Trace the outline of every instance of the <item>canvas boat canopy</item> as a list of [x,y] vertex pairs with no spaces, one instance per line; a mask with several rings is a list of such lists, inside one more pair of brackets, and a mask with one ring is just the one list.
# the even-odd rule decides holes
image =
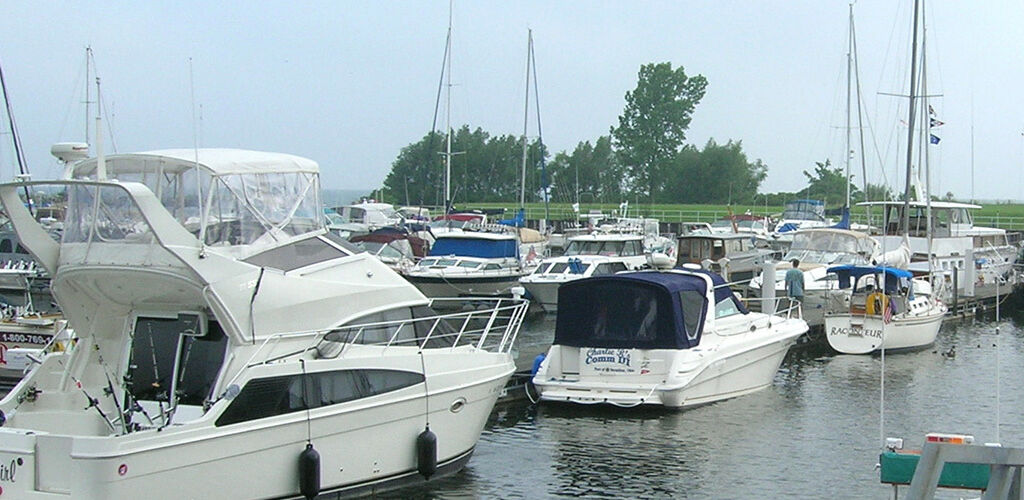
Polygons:
[[[104,158],[106,178],[123,182],[138,182],[150,189],[178,222],[209,246],[267,245],[292,237],[321,230],[324,224],[320,207],[317,163],[308,159],[286,154],[232,149],[180,149],[111,155]],[[89,212],[96,188],[77,188],[69,194],[69,207],[80,215]],[[77,164],[71,170],[71,178],[79,180],[99,180],[98,160],[92,157]]]
[[[699,273],[655,272],[648,271],[601,276],[572,281],[561,285],[558,291],[558,312],[554,344],[567,346],[624,349],[687,349],[698,345],[709,306],[707,302],[707,282]],[[741,311],[745,311],[727,287],[715,288],[715,300],[733,300]],[[719,282],[724,285],[722,278],[707,272]]]
[[895,293],[904,288],[910,289],[910,281],[913,277],[911,272],[904,270],[890,267],[860,266],[844,265],[827,268],[827,272],[836,274],[839,279],[839,285],[841,289],[845,289],[853,287],[862,276],[869,276],[885,275],[885,280],[884,292],[888,293]]
[[450,237],[439,237],[432,246],[428,255],[433,256],[447,256],[452,255],[456,256],[486,258],[518,258],[518,244],[514,237],[502,238],[476,238],[458,237],[454,235]]

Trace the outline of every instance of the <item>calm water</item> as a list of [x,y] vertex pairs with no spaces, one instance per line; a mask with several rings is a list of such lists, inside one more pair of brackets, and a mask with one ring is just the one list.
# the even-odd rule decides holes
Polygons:
[[[538,498],[564,496],[604,498],[643,497],[703,498],[892,498],[892,488],[879,484],[876,464],[881,442],[879,416],[881,357],[837,355],[818,345],[791,352],[770,387],[758,393],[685,411],[519,403],[497,407],[468,466],[460,473],[420,488],[396,491],[393,496],[407,498]],[[978,443],[996,441],[996,379],[1000,379],[1000,440],[1006,446],[1024,446],[1024,418],[1018,373],[1024,362],[1024,331],[1012,321],[1003,321],[997,338],[994,321],[946,322],[933,349],[885,356],[885,436],[904,437],[908,448],[919,448],[927,431],[973,433]],[[520,337],[520,366],[529,366],[534,356],[545,349],[553,337],[554,317],[530,317]],[[978,495],[967,491],[940,492],[941,499]],[[955,357],[942,355],[955,346]]]

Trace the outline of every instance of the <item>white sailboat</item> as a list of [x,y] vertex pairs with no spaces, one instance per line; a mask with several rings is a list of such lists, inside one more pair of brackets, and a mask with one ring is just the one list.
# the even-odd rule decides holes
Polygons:
[[515,368],[510,352],[527,305],[522,301],[490,301],[486,307],[440,316],[430,308],[436,305],[381,262],[328,233],[321,213],[318,164],[292,155],[237,150],[193,149],[103,156],[74,165],[72,180],[28,183],[66,189],[69,207],[63,239],[53,240],[27,210],[18,194],[26,183],[0,184],[0,199],[23,243],[53,275],[53,290],[79,340],[73,352],[48,354],[0,403],[0,453],[6,468],[0,478],[4,498],[34,499],[293,498],[321,493],[366,494],[458,471],[468,460],[497,397]]
[[[826,337],[831,347],[841,353],[862,354],[883,350],[887,351],[926,347],[934,342],[947,309],[932,290],[931,255],[929,250],[928,265],[929,279],[914,279],[910,271],[881,267],[851,266],[832,267],[827,270],[838,276],[840,289],[853,289],[846,309],[825,313]],[[899,226],[903,233],[903,241],[909,240],[911,183],[915,135],[916,107],[919,92],[917,84],[918,44],[920,33],[918,19],[920,9],[915,1],[914,24],[909,100],[908,137],[906,161],[906,182],[902,212],[903,218]],[[926,239],[931,240],[931,202],[926,200]],[[927,154],[921,154],[925,159],[924,164],[927,169]],[[929,127],[923,127],[926,134]]]

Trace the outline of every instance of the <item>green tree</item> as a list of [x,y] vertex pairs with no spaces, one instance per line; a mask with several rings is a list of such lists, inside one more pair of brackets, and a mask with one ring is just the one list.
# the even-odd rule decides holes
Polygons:
[[[519,200],[522,157],[522,142],[520,137],[513,135],[491,136],[480,128],[472,129],[466,124],[452,133],[451,195],[453,203],[508,201]],[[442,133],[428,133],[423,139],[402,149],[384,183],[387,199],[416,204],[444,205],[444,162],[445,138]],[[538,140],[528,146],[528,167],[526,183],[527,201],[538,201],[541,182],[540,163],[547,153]]]
[[767,168],[761,160],[749,161],[742,149],[742,141],[729,141],[723,145],[718,144],[711,138],[701,151],[693,146],[686,146],[676,155],[675,159],[663,175],[665,183],[663,195],[658,201],[669,203],[730,203],[746,204],[754,202],[760,185],[767,176]]
[[876,184],[868,183],[866,186],[866,197],[862,195],[859,200],[867,199],[869,201],[886,201],[895,199],[895,196],[890,188],[882,184]]
[[414,204],[439,205],[443,204],[443,165],[440,153],[444,146],[444,135],[436,132],[431,132],[417,142],[402,148],[392,165],[392,169],[384,181],[384,186],[387,192],[386,197],[391,200],[400,200],[404,203]]
[[552,202],[573,203],[577,201],[577,177],[579,194],[578,198],[581,203],[606,202],[622,202],[624,171],[612,149],[610,136],[602,136],[592,145],[589,141],[579,142],[572,153],[562,152],[557,154],[547,167],[553,188]]
[[[823,200],[826,204],[839,205],[844,205],[846,200],[846,186],[848,182],[841,167],[832,168],[830,160],[823,162],[817,162],[813,173],[802,171],[808,180],[808,187],[798,192],[799,196],[806,198]],[[859,189],[849,182],[851,202],[862,199]]]
[[626,104],[617,127],[612,127],[611,132],[620,161],[628,170],[630,184],[636,194],[654,201],[662,184],[660,175],[682,148],[694,109],[706,93],[707,81],[701,74],[688,78],[682,66],[673,70],[671,62],[644,64],[639,70],[637,87],[625,95]]

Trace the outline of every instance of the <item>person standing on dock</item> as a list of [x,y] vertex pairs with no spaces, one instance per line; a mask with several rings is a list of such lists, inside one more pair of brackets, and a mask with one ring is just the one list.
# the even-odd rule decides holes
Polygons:
[[792,268],[788,270],[785,276],[785,283],[788,297],[792,300],[799,302],[803,302],[804,288],[804,274],[799,268],[799,259],[792,259]]

